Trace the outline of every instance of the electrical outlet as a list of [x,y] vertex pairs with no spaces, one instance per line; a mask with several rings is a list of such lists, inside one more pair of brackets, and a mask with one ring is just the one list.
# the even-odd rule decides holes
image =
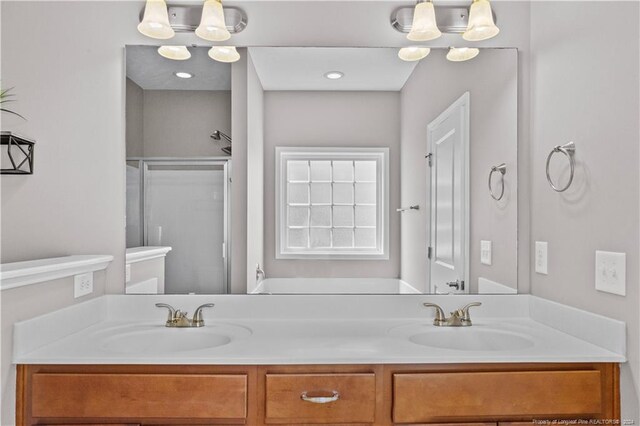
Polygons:
[[88,272],[88,273],[76,275],[74,277],[74,298],[78,298],[93,293],[93,272]]
[[535,244],[535,272],[541,274],[548,275],[548,243],[544,242],[536,241]]
[[481,264],[487,265],[491,265],[492,263],[492,241],[482,240],[481,241]]
[[596,251],[595,270],[595,286],[597,290],[623,296],[626,296],[626,253],[620,253],[600,251]]
[[125,268],[125,283],[126,283],[130,282],[131,278],[131,265],[129,264],[127,264]]

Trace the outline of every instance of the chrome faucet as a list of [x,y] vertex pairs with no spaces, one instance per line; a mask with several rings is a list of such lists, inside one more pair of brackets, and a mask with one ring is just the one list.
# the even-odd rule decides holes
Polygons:
[[183,312],[179,309],[177,310],[170,305],[163,303],[156,303],[156,307],[168,309],[168,317],[165,326],[169,327],[190,328],[201,327],[205,325],[202,313],[203,308],[214,307],[213,303],[204,304],[196,308],[192,319],[187,318],[187,312]]
[[451,316],[447,318],[442,308],[436,304],[432,303],[423,303],[423,306],[428,307],[432,307],[436,309],[436,313],[433,324],[441,327],[450,326],[454,327],[461,326],[471,326],[472,322],[469,314],[469,310],[471,307],[480,306],[481,302],[474,302],[468,304],[461,308],[451,312]]
[[257,264],[256,267],[256,285],[259,285],[265,278],[266,280],[266,275],[264,271],[261,267],[260,264]]

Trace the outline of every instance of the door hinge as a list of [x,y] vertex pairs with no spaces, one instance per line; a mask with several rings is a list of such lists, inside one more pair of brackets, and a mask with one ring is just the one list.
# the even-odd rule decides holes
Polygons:
[[432,257],[432,248],[430,245],[427,249],[427,255],[428,259],[431,259]]
[[432,164],[432,158],[433,154],[432,153],[428,153],[425,157],[428,161],[428,164],[431,168]]

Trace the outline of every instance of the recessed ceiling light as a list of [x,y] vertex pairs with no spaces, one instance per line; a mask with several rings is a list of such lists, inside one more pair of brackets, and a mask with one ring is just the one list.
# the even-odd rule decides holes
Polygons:
[[189,79],[193,77],[194,75],[190,73],[186,72],[177,72],[176,71],[175,76],[183,79]]
[[324,77],[328,79],[335,80],[342,78],[344,75],[344,73],[337,71],[331,71],[324,74]]

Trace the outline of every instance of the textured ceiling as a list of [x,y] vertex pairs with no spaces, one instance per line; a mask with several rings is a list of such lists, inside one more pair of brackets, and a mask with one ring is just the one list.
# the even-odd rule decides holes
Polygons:
[[[251,47],[249,51],[264,90],[358,91],[400,91],[418,62],[406,62],[399,59],[395,48],[326,48],[304,47]],[[345,76],[336,80],[327,79],[323,75],[330,71],[341,71]]]
[[[126,46],[126,68],[127,76],[142,88],[146,90],[231,90],[231,65],[218,62],[211,59],[208,55],[208,47],[188,47],[193,57],[184,61],[178,61],[167,59],[159,55],[155,46]],[[177,71],[184,71],[195,75],[190,79],[182,79],[175,76]]]

